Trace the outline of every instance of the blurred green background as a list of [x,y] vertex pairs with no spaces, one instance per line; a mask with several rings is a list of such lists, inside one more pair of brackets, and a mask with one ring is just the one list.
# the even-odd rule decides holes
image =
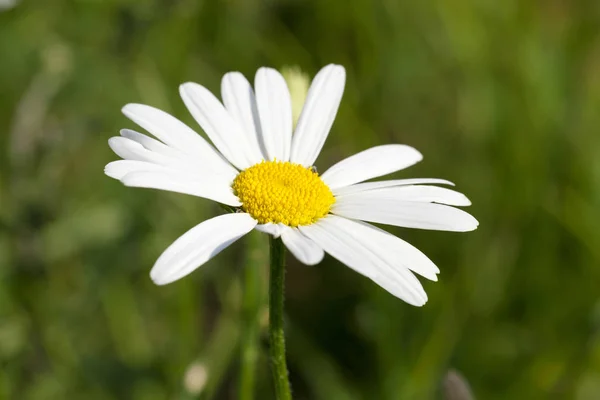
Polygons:
[[23,1],[0,12],[0,399],[236,399],[242,380],[243,361],[256,360],[256,400],[273,398],[264,336],[267,236],[256,234],[247,237],[187,278],[165,287],[156,287],[147,276],[155,260],[173,240],[200,221],[222,211],[209,201],[166,192],[127,188],[103,175],[103,166],[116,158],[106,143],[121,127],[137,128],[119,112],[129,102],[145,103],[164,109],[197,128],[178,96],[178,84],[193,80],[218,93],[221,75],[237,69],[251,79],[259,66],[297,66],[312,77],[327,62],[343,63],[347,70],[347,86],[338,117],[317,165],[321,172],[336,161],[373,145],[404,142],[422,151],[425,161],[395,177],[439,177],[454,181],[474,202],[468,210],[480,220],[480,229],[467,234],[389,229],[425,252],[442,270],[439,283],[424,282],[430,301],[422,308],[410,307],[331,258],[315,267],[305,267],[289,257],[286,300],[289,365],[296,399],[458,399],[457,370],[479,399],[599,399],[600,391],[600,7],[598,1],[534,0],[326,1],[65,0]]

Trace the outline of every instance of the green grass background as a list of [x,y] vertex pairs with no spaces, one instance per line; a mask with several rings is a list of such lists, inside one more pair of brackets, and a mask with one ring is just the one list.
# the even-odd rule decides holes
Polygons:
[[[286,300],[289,364],[296,399],[452,399],[442,385],[449,370],[460,371],[478,399],[600,399],[600,4],[596,1],[471,0],[383,1],[303,0],[242,1],[148,0],[24,0],[14,8],[0,12],[0,399],[237,399],[241,353],[248,320],[264,325],[267,237],[253,234],[185,279],[165,287],[156,287],[147,276],[154,261],[175,238],[202,220],[222,211],[207,200],[165,192],[127,188],[103,175],[103,165],[115,159],[106,142],[123,127],[136,127],[119,112],[124,103],[141,102],[164,109],[197,128],[178,96],[178,84],[194,80],[218,92],[221,74],[238,69],[251,79],[259,66],[298,66],[312,77],[321,66],[334,61],[347,67],[347,84],[340,111],[317,165],[320,171],[346,156],[381,143],[407,143],[423,152],[424,161],[394,177],[439,177],[451,180],[474,201],[469,210],[481,223],[471,234],[388,229],[423,250],[442,270],[439,283],[424,282],[430,300],[422,309],[409,306],[329,257],[317,267],[305,267],[289,257]],[[273,398],[263,335],[256,364],[256,400]],[[202,365],[208,377],[201,394],[195,396],[183,379],[191,364]]]

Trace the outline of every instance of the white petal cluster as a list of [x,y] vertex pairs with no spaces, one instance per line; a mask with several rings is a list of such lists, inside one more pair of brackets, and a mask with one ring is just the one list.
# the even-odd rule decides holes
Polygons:
[[[176,118],[160,110],[146,105],[130,104],[123,108],[124,114],[155,138],[127,129],[109,140],[109,145],[122,160],[111,162],[105,168],[105,173],[129,186],[160,189],[202,197],[234,207],[242,205],[230,186],[239,172],[263,161],[287,161],[311,168],[320,153],[338,111],[345,85],[345,69],[333,64],[323,68],[313,80],[294,132],[290,94],[282,74],[271,68],[260,68],[256,74],[254,88],[240,72],[230,72],[223,77],[221,87],[222,102],[201,85],[190,83],[181,84],[180,93],[185,104],[212,144]],[[471,231],[479,224],[471,215],[455,207],[471,205],[462,193],[433,184],[453,185],[446,180],[429,178],[364,182],[412,166],[423,158],[412,146],[392,144],[374,147],[338,162],[320,176],[331,190],[336,200],[329,214],[312,224],[295,227],[278,224],[260,224],[246,212],[218,216],[197,225],[177,239],[158,259],[151,272],[151,278],[158,284],[167,284],[187,275],[254,228],[279,238],[300,262],[311,265],[319,263],[327,253],[408,303],[419,306],[427,302],[427,295],[415,274],[436,281],[439,268],[420,251],[401,239],[367,222],[413,228],[453,231]]]

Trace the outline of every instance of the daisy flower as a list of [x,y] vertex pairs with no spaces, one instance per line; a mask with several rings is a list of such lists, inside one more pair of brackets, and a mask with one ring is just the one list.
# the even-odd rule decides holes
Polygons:
[[367,181],[411,166],[422,159],[422,155],[412,147],[395,143],[374,147],[342,160],[319,175],[313,166],[325,142],[338,110],[345,84],[345,69],[338,65],[327,65],[317,74],[311,84],[295,129],[293,125],[290,94],[283,76],[272,68],[260,68],[255,75],[254,89],[240,72],[231,72],[224,75],[221,84],[222,102],[204,87],[195,83],[185,83],[180,86],[180,94],[186,106],[211,141],[212,145],[191,128],[169,114],[147,105],[127,104],[122,113],[156,138],[126,128],[108,141],[112,150],[123,159],[107,164],[105,173],[128,186],[159,189],[202,197],[228,206],[236,212],[221,215],[200,223],[181,236],[159,257],[150,273],[152,280],[159,285],[167,284],[187,275],[254,228],[281,239],[290,252],[302,263],[312,265],[319,263],[327,253],[357,272],[367,277],[395,296],[413,305],[422,306],[427,300],[427,295],[415,274],[436,281],[439,270],[429,258],[407,242],[369,223],[424,229],[454,231],[473,231],[479,223],[471,215],[453,206],[467,206],[471,204],[464,195],[448,188],[433,185],[453,185],[445,180],[433,178]]

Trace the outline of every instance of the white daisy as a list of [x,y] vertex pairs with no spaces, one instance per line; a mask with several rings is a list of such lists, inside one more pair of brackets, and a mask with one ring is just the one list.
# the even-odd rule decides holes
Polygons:
[[408,303],[419,306],[427,302],[427,295],[414,273],[435,281],[440,270],[420,251],[405,241],[364,221],[413,228],[454,231],[471,231],[479,224],[470,214],[450,206],[467,206],[471,203],[462,193],[430,184],[453,185],[449,181],[438,179],[410,179],[364,182],[408,167],[420,161],[423,155],[410,146],[395,144],[374,147],[340,161],[319,176],[312,167],[323,146],[336,115],[344,91],[345,69],[338,65],[328,65],[319,72],[312,82],[300,117],[293,133],[292,106],[286,82],[280,73],[270,68],[260,68],[256,74],[254,89],[240,72],[230,72],[223,77],[221,86],[222,104],[209,90],[195,83],[186,83],[180,86],[180,94],[187,107],[215,147],[189,127],[169,114],[147,105],[129,104],[122,109],[125,115],[153,135],[156,139],[129,129],[121,130],[121,136],[111,138],[108,143],[115,153],[124,159],[107,164],[105,173],[129,186],[159,189],[188,194],[213,200],[238,210],[202,222],[181,236],[159,257],[150,274],[154,282],[160,285],[170,283],[187,275],[254,228],[280,238],[292,254],[302,263],[311,265],[319,263],[327,253]]

